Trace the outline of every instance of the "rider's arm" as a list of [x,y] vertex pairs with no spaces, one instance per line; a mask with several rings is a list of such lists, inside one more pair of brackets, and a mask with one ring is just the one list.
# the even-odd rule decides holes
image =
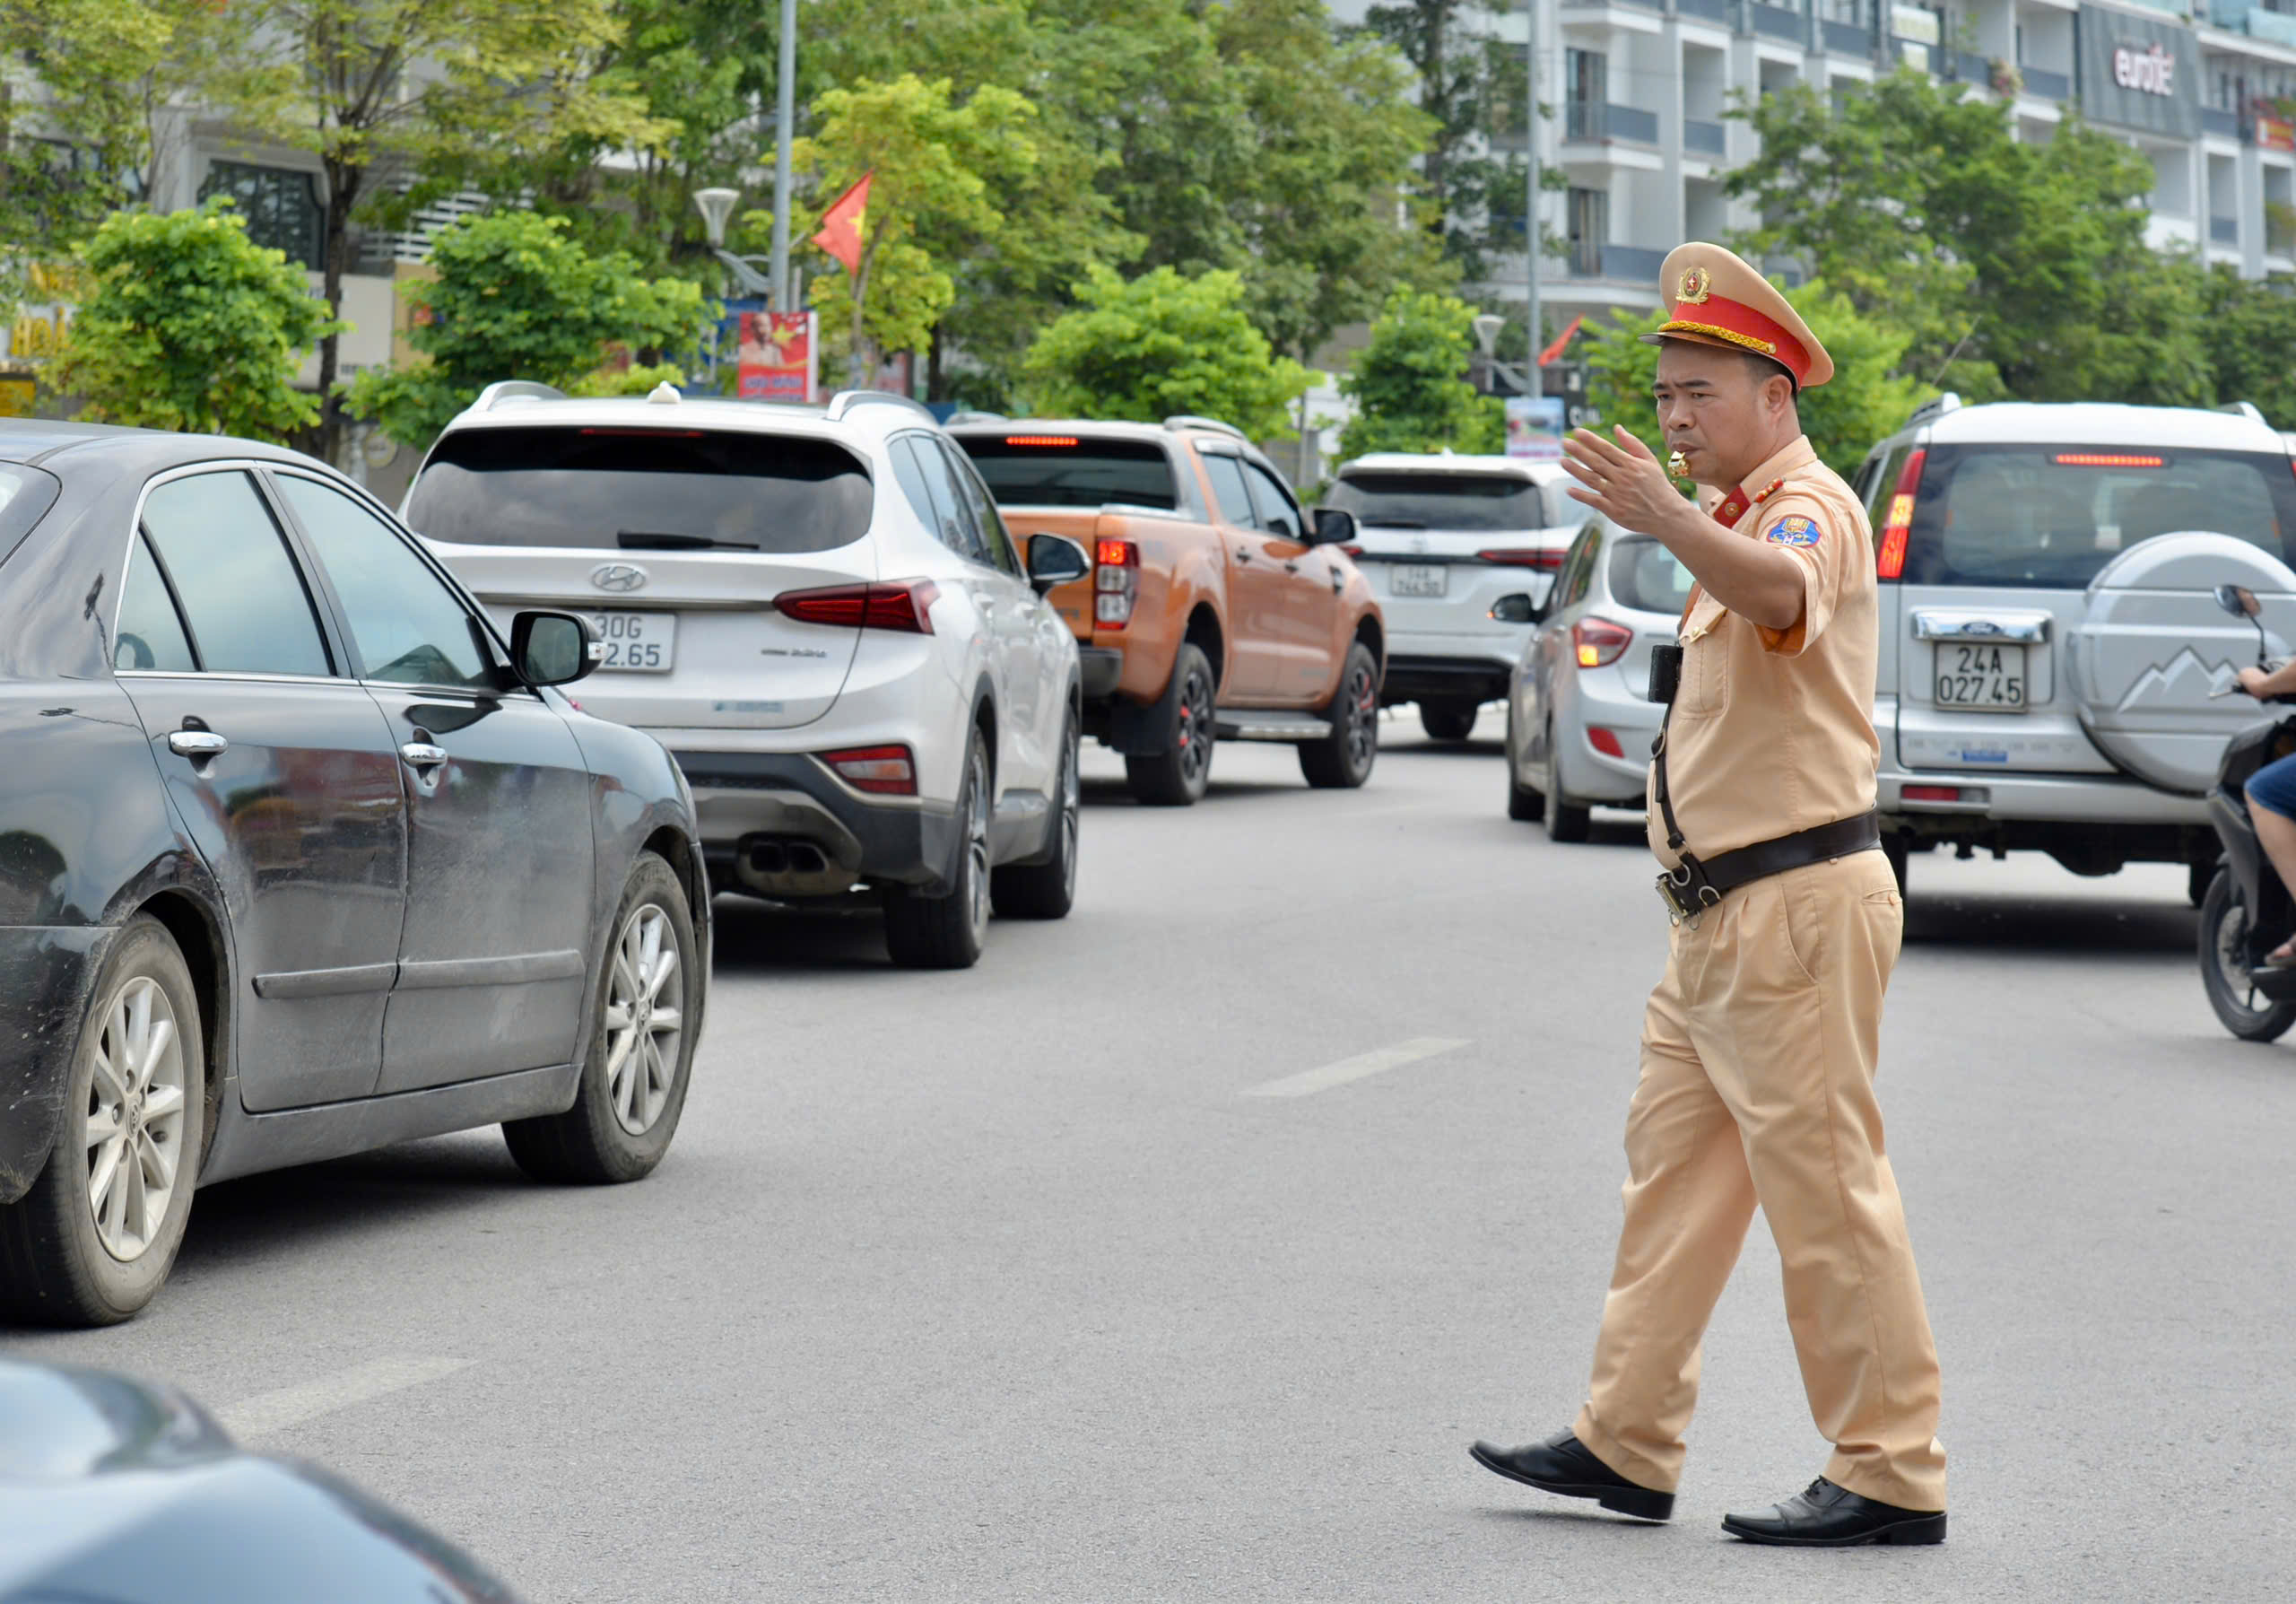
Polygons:
[[2296,694],[2296,658],[2271,671],[2252,667],[2240,669],[2239,676],[2241,685],[2252,697],[2261,700],[2281,695]]

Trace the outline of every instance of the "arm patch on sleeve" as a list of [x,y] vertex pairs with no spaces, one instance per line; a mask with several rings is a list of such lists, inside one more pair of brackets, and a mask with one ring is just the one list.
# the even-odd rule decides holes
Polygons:
[[1789,515],[1776,521],[1764,532],[1763,538],[1768,543],[1797,547],[1813,547],[1821,542],[1822,531],[1812,519],[1800,515]]

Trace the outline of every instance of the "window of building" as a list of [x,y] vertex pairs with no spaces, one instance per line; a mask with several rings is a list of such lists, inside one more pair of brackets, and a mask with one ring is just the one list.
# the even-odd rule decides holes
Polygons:
[[1568,191],[1568,223],[1571,271],[1585,275],[1599,275],[1602,270],[1602,251],[1608,234],[1608,194],[1606,190],[1574,187]]
[[259,245],[282,250],[291,259],[313,271],[321,268],[324,216],[311,175],[302,171],[217,161],[212,163],[197,194],[202,201],[218,194],[231,199],[247,221],[248,238]]

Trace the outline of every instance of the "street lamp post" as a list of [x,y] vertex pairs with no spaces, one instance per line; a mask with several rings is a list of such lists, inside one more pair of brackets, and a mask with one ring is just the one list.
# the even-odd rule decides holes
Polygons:
[[776,312],[795,310],[789,272],[789,256],[796,16],[796,0],[781,0],[777,83],[778,127],[770,266],[771,304]]
[[1541,191],[1540,174],[1536,0],[1525,0],[1526,78],[1526,344],[1525,395],[1543,395],[1539,367],[1543,339],[1540,287],[1541,231],[1538,211]]
[[773,310],[786,309],[772,283],[755,266],[760,258],[737,255],[724,248],[726,225],[740,193],[737,189],[718,187],[694,191],[692,197],[704,221],[706,235],[713,254],[739,287],[747,294],[765,298]]

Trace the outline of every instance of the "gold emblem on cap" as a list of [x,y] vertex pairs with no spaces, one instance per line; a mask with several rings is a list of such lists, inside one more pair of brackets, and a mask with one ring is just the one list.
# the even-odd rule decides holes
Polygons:
[[1692,267],[1683,272],[1679,282],[1677,301],[1682,304],[1696,305],[1704,303],[1710,295],[1710,274],[1707,268],[1701,266]]

